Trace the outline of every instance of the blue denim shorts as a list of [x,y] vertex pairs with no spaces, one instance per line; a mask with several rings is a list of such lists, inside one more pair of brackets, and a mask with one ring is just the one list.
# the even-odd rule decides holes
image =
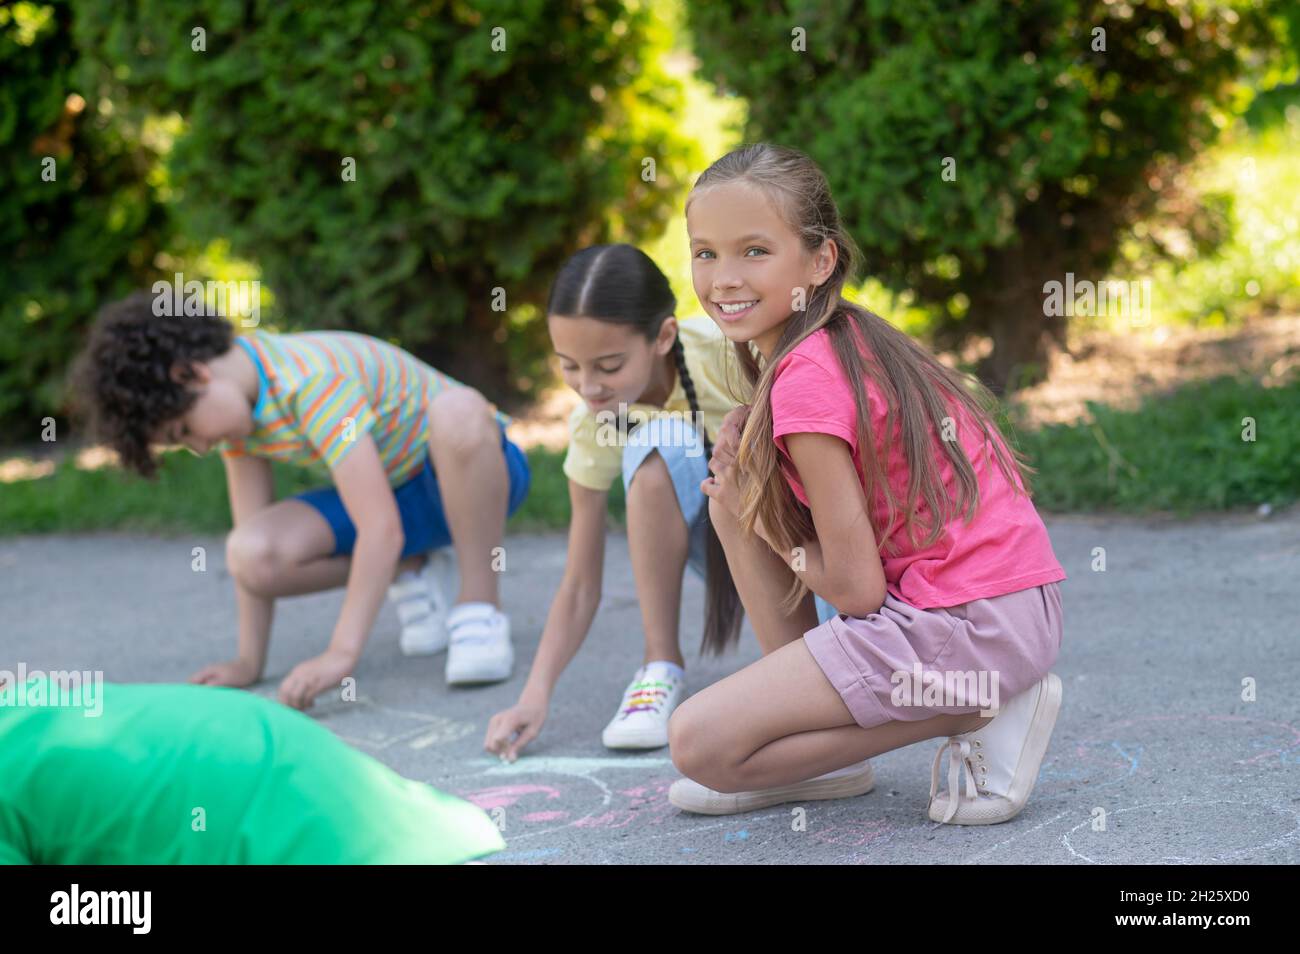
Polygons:
[[708,475],[708,458],[702,437],[696,428],[682,417],[658,417],[650,419],[627,434],[623,457],[623,484],[626,492],[635,473],[652,451],[658,451],[667,466],[679,505],[690,532],[688,565],[703,580],[707,575],[708,499],[699,486]]
[[[393,489],[405,537],[402,558],[424,553],[451,545],[452,539],[435,474],[429,456],[426,452],[423,470]],[[335,536],[334,556],[352,554],[356,539],[356,529],[336,488],[331,486],[312,490],[293,496],[316,509],[328,523]],[[508,515],[514,513],[526,498],[530,483],[530,470],[525,453],[508,439],[503,426],[501,433],[509,480]]]

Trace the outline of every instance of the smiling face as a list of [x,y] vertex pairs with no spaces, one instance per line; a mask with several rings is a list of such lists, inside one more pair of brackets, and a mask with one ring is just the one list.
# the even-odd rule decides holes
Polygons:
[[198,361],[193,365],[197,377],[187,386],[199,396],[188,412],[160,426],[156,433],[154,442],[161,445],[178,445],[186,447],[196,454],[206,454],[217,441],[245,438],[253,431],[252,409],[248,400],[235,381],[225,376],[215,375],[207,364]]
[[740,180],[706,187],[692,194],[686,214],[691,247],[694,290],[704,308],[730,341],[755,343],[765,356],[770,356],[795,306],[795,289],[803,289],[805,304],[814,286],[824,283],[835,265],[836,246],[827,241],[817,253],[810,253],[760,188]]
[[591,411],[617,411],[620,402],[630,405],[639,402],[660,403],[668,398],[661,382],[664,358],[671,350],[675,336],[675,322],[665,320],[656,338],[648,340],[635,326],[585,317],[550,315],[548,319],[548,327],[565,382],[580,395]]

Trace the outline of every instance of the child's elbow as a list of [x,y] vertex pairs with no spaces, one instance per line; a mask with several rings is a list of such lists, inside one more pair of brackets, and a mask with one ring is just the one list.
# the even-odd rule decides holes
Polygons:
[[841,600],[835,600],[831,603],[839,613],[856,618],[865,618],[878,612],[883,604],[883,599],[877,600],[863,597],[859,594],[849,594]]
[[864,584],[859,579],[854,581],[844,581],[835,588],[831,597],[825,597],[839,613],[856,618],[864,618],[878,612],[883,604],[885,596],[884,588]]

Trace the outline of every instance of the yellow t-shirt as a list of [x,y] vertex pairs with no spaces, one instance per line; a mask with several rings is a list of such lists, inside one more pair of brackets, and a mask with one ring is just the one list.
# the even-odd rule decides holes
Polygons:
[[[702,420],[709,439],[713,440],[719,431],[723,417],[736,406],[748,400],[748,390],[732,345],[707,315],[688,319],[678,319],[678,334],[681,340],[687,368],[692,380]],[[580,485],[597,491],[607,491],[622,474],[623,446],[600,436],[610,425],[601,423],[585,403],[580,403],[569,419],[570,440],[563,467],[566,476]],[[628,408],[629,430],[637,423],[670,412],[676,415],[690,415],[691,408],[678,374],[670,395],[662,408],[644,404],[632,404]]]

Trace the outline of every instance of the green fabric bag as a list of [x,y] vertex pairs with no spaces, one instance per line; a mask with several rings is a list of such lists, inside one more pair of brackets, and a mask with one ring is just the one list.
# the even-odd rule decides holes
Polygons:
[[241,690],[193,685],[87,683],[84,696],[71,696],[48,674],[0,689],[0,864],[460,864],[505,848],[500,832],[483,811],[468,802],[403,777],[371,757],[357,751],[303,713]]

